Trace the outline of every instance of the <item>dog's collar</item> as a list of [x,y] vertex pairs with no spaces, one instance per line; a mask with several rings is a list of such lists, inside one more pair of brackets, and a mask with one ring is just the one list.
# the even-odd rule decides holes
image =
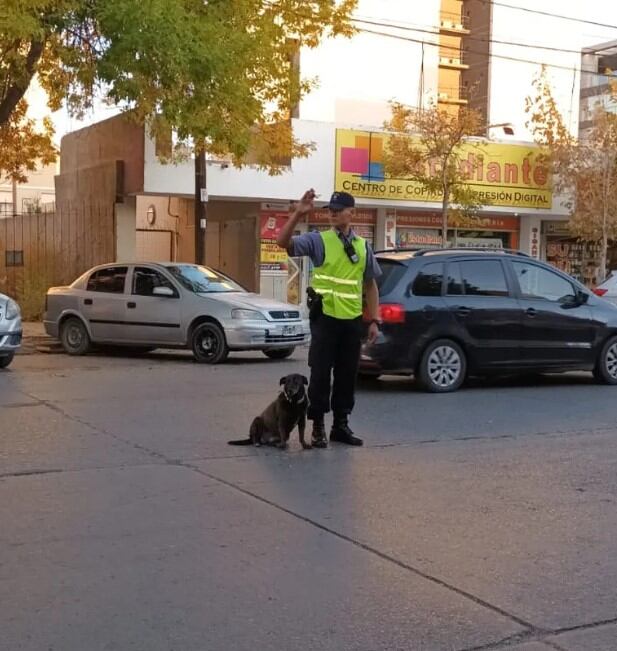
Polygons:
[[284,388],[281,393],[284,397],[288,403],[293,404],[299,404],[297,405],[304,403],[306,399],[306,395],[303,396],[302,399],[294,403],[294,402],[288,395],[285,390]]

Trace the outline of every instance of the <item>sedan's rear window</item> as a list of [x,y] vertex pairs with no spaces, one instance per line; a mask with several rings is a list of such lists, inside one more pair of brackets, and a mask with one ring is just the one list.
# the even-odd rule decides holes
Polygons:
[[385,258],[380,258],[377,260],[382,271],[382,275],[376,280],[380,295],[386,295],[393,291],[405,274],[407,267],[405,264]]
[[107,267],[109,268],[100,269],[94,272],[90,277],[87,284],[87,291],[109,293],[116,293],[120,294],[124,293],[125,281],[128,269],[127,267]]

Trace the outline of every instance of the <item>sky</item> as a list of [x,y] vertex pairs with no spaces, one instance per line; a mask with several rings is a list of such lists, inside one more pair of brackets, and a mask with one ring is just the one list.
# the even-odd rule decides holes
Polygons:
[[[495,7],[492,39],[574,50],[574,52],[554,52],[528,47],[493,44],[493,54],[503,57],[509,57],[553,64],[560,67],[549,68],[549,75],[556,89],[560,106],[574,124],[578,111],[578,76],[575,70],[580,64],[580,48],[617,39],[617,2],[613,0],[495,0],[501,3],[594,21],[616,26],[611,28],[546,17],[500,6]],[[493,75],[491,122],[512,122],[523,139],[527,135],[524,128],[525,118],[522,99],[529,94],[531,80],[538,69],[537,63],[528,64],[494,58],[497,73]],[[72,118],[63,110],[53,115],[57,142],[66,133],[114,115],[118,109],[99,101],[81,122]],[[358,15],[388,20],[388,5],[401,7],[401,0],[360,0]],[[35,117],[42,117],[45,113],[44,96],[35,89],[30,94],[31,113]],[[405,0],[412,5],[424,0]]]

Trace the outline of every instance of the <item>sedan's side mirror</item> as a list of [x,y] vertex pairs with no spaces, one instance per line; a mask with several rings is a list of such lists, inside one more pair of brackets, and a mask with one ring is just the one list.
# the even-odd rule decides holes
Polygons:
[[174,297],[175,295],[174,291],[171,288],[163,286],[158,286],[153,289],[152,294],[153,296],[166,297]]

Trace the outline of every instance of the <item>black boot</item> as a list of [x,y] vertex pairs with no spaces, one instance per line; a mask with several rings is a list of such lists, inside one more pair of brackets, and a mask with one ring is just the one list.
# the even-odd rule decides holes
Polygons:
[[312,440],[312,446],[315,448],[327,448],[328,444],[326,436],[325,426],[323,417],[313,419]]
[[363,446],[363,440],[355,436],[349,425],[347,416],[335,416],[334,422],[330,434],[330,442],[336,442],[354,446]]

